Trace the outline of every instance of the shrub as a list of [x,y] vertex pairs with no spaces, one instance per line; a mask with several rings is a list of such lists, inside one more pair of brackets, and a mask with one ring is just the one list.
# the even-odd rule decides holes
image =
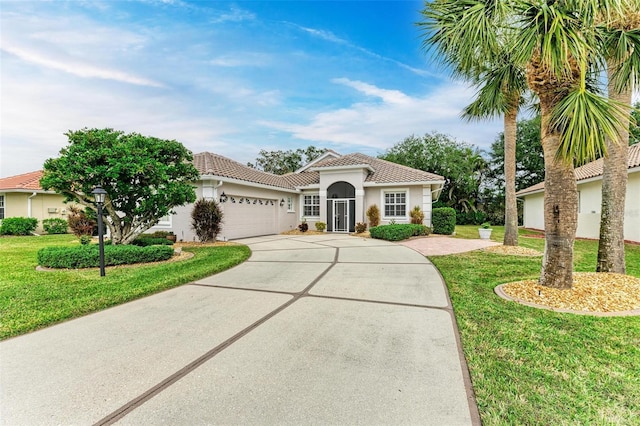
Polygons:
[[132,245],[141,246],[143,247],[157,245],[173,245],[173,241],[170,240],[165,237],[160,237],[156,238],[144,235],[142,235],[134,239],[131,243]]
[[308,225],[305,220],[304,219],[302,223],[298,225],[298,229],[302,232],[306,232],[308,229]]
[[52,218],[48,219],[43,219],[43,229],[49,234],[63,234],[67,233],[68,224],[66,220],[59,218]]
[[392,224],[388,225],[383,225],[370,228],[370,233],[372,238],[381,239],[391,241],[399,241],[415,236],[420,236],[429,235],[430,231],[429,227],[421,224]]
[[326,228],[326,223],[324,222],[316,222],[315,225],[317,231],[323,232]]
[[[52,268],[67,268],[71,269],[97,267],[99,266],[99,249],[98,245],[87,245],[89,246],[65,247],[46,247],[39,250],[37,256],[39,265]],[[127,264],[152,262],[166,260],[172,257],[174,248],[165,246],[155,246],[141,247],[129,245],[105,245],[104,249],[105,261],[105,265],[110,266]]]
[[367,224],[366,223],[358,222],[355,225],[355,232],[357,233],[361,233],[365,232],[367,228]]
[[192,228],[195,232],[201,242],[215,241],[216,238],[222,228],[223,213],[218,204],[215,200],[200,199],[195,203],[191,214],[192,222]]
[[468,225],[466,224],[477,225],[482,223],[487,220],[487,216],[483,211],[475,210],[477,211],[460,212],[456,210],[456,224],[461,225]]
[[15,217],[7,218],[2,220],[2,224],[0,226],[0,235],[29,235],[34,232],[37,226],[38,222],[37,218]]
[[97,220],[92,217],[94,215],[88,215],[86,211],[76,206],[71,206],[69,209],[68,225],[74,235],[78,237],[85,235],[93,235],[97,227]]
[[379,225],[380,221],[380,212],[376,204],[374,204],[370,206],[366,212],[367,217],[369,221],[369,226],[371,227],[375,227]]
[[155,231],[155,232],[148,234],[143,234],[139,237],[144,238],[165,238],[171,234],[173,234],[171,232],[167,231]]
[[415,206],[410,212],[411,220],[411,224],[423,224],[424,218],[425,217],[424,213],[419,206]]
[[86,245],[90,244],[92,240],[92,236],[90,235],[81,235],[79,238],[80,244],[82,245]]
[[433,233],[436,234],[450,235],[454,232],[456,223],[456,213],[454,209],[449,207],[434,208],[432,212],[432,217]]

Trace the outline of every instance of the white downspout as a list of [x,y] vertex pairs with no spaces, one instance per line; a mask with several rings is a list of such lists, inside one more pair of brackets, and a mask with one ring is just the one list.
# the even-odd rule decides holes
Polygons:
[[31,196],[28,197],[28,213],[27,217],[31,218],[32,216],[32,198],[33,198],[38,194],[35,192],[33,192]]

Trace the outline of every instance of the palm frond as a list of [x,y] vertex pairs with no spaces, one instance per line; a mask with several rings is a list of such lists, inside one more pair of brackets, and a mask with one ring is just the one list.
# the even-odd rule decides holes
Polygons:
[[617,127],[624,116],[623,105],[585,90],[573,90],[564,99],[560,101],[552,113],[551,126],[562,133],[560,145],[556,158],[562,161],[580,165],[606,155],[605,137],[616,140],[618,136]]

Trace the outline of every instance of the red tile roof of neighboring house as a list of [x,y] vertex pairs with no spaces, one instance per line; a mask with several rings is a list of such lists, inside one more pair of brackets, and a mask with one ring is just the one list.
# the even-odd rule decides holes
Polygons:
[[40,180],[43,175],[43,171],[41,170],[23,174],[4,178],[0,178],[0,191],[5,190],[42,190],[40,184]]
[[[579,181],[603,175],[603,159],[601,158],[575,169],[576,180]],[[629,146],[628,157],[628,167],[629,169],[640,166],[640,143]],[[539,183],[519,191],[515,194],[518,196],[540,191],[544,189],[544,182]]]

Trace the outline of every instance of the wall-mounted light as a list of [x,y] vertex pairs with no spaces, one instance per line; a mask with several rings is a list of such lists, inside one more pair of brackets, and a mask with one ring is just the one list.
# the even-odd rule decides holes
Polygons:
[[280,202],[280,206],[283,207],[285,203],[285,201],[283,197]]
[[219,200],[221,203],[225,203],[226,202],[228,198],[225,193],[224,191],[223,191],[219,198]]

